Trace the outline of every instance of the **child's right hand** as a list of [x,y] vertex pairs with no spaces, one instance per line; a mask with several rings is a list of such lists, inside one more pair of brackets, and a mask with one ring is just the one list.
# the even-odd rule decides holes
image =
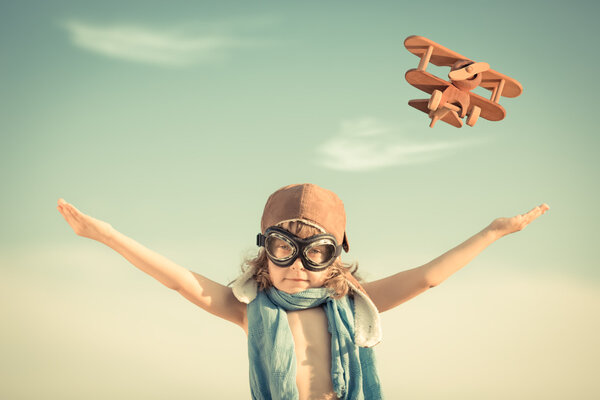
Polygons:
[[105,242],[113,230],[111,225],[103,221],[94,218],[83,213],[69,203],[68,203],[60,197],[57,208],[62,215],[77,235],[102,242]]

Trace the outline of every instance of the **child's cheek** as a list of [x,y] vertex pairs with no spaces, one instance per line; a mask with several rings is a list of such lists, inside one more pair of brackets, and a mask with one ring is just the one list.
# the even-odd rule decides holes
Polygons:
[[311,278],[312,285],[315,287],[323,287],[327,276],[327,272],[325,271],[321,271],[323,272],[313,272]]

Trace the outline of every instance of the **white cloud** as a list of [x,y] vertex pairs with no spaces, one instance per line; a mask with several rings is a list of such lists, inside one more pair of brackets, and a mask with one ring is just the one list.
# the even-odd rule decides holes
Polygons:
[[72,43],[79,47],[108,57],[137,62],[168,66],[185,66],[213,60],[222,57],[226,50],[257,44],[248,40],[243,40],[226,33],[191,33],[189,29],[158,30],[134,25],[95,25],[75,20],[70,20],[62,25],[69,32]]
[[475,143],[475,141],[439,141],[427,140],[417,141],[413,138],[408,138],[407,132],[413,129],[398,129],[374,118],[365,117],[352,120],[342,121],[340,132],[335,136],[320,145],[317,149],[319,156],[318,163],[332,169],[351,171],[369,170],[397,165],[421,163],[428,162],[450,154],[458,149]]

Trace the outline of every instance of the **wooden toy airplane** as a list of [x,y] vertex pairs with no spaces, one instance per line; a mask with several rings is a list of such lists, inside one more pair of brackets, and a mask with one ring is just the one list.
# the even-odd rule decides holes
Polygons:
[[[409,84],[432,95],[429,99],[410,100],[409,105],[428,114],[431,119],[430,128],[439,120],[459,128],[463,125],[462,119],[467,115],[466,124],[473,127],[480,117],[493,121],[503,120],[507,112],[498,103],[501,96],[510,97],[518,97],[522,92],[523,88],[519,82],[489,68],[489,64],[481,62],[475,62],[426,38],[419,36],[409,36],[404,42],[405,47],[412,53],[421,58],[418,67],[407,71],[405,77]],[[442,79],[426,71],[429,62],[439,66],[448,66],[452,69],[448,75],[450,82]],[[492,91],[489,100],[470,91],[479,86]]]

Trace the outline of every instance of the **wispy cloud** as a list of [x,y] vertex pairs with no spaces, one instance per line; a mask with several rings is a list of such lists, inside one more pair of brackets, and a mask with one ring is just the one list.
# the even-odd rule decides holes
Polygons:
[[231,49],[256,45],[260,42],[241,38],[229,33],[203,33],[191,32],[189,26],[185,28],[174,28],[167,30],[162,30],[130,24],[114,25],[104,25],[92,24],[77,20],[69,20],[61,25],[69,32],[71,42],[75,45],[86,50],[109,57],[124,60],[166,66],[181,67],[220,59]]
[[369,117],[365,117],[352,120],[342,121],[339,133],[319,146],[316,151],[320,155],[317,159],[319,164],[332,169],[348,171],[357,171],[368,170],[399,165],[412,164],[429,162],[450,154],[460,148],[482,142],[471,140],[448,141],[424,140],[418,141],[406,134],[410,129],[399,129],[377,119]]

